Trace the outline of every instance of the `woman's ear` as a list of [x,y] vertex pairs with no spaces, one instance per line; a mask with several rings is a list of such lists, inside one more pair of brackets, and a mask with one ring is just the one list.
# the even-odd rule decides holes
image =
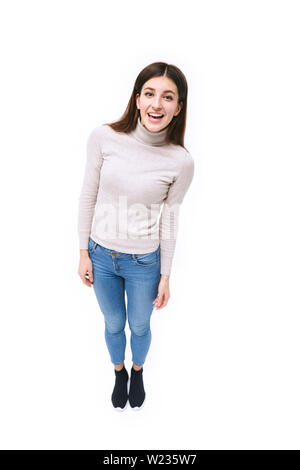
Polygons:
[[174,113],[174,116],[177,116],[180,112],[183,106],[182,100],[178,105],[177,109],[178,109],[176,113]]
[[137,109],[139,109],[140,101],[140,97],[138,92],[136,95],[136,105]]

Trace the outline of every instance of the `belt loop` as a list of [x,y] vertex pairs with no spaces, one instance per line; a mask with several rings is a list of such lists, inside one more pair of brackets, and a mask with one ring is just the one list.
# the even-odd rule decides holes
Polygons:
[[93,243],[92,253],[94,253],[95,250],[97,246],[97,244],[94,240]]

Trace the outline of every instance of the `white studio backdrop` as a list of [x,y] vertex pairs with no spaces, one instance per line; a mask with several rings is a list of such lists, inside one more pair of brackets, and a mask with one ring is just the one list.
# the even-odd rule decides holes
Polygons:
[[[114,1],[33,1],[0,4],[1,63],[1,238],[0,417],[0,447],[9,449],[299,449],[299,264],[299,199],[299,80],[299,1]],[[78,200],[83,176],[87,135],[94,126],[118,119],[125,110],[136,77],[142,68],[157,60],[177,65],[187,77],[189,86],[187,127],[185,144],[195,159],[195,176],[181,208],[179,232],[170,281],[171,298],[166,308],[152,312],[152,342],[144,369],[144,382],[149,398],[142,411],[117,413],[108,405],[115,377],[104,339],[104,323],[93,290],[83,285],[77,273],[79,258],[77,231]],[[128,324],[126,365],[131,366]]]

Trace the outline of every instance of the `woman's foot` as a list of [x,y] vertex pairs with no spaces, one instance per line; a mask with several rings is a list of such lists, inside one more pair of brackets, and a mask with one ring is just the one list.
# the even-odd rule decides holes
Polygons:
[[142,366],[139,370],[135,370],[132,366],[131,373],[129,393],[129,401],[130,405],[134,410],[138,410],[143,406],[145,398],[145,393],[143,381],[143,368]]
[[112,403],[114,408],[119,411],[122,411],[126,409],[128,398],[128,386],[129,376],[125,366],[120,370],[115,370],[115,383],[111,398]]

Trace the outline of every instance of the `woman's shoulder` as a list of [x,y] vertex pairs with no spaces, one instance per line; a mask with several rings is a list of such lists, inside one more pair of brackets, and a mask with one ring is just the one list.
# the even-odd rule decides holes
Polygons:
[[170,152],[171,152],[173,157],[175,157],[181,167],[187,165],[187,166],[192,165],[193,165],[194,161],[194,159],[191,153],[184,147],[178,144],[174,144],[172,142],[169,146]]
[[91,129],[90,134],[88,135],[96,136],[94,137],[99,136],[99,137],[107,135],[113,132],[113,131],[109,125],[107,124],[100,124]]

